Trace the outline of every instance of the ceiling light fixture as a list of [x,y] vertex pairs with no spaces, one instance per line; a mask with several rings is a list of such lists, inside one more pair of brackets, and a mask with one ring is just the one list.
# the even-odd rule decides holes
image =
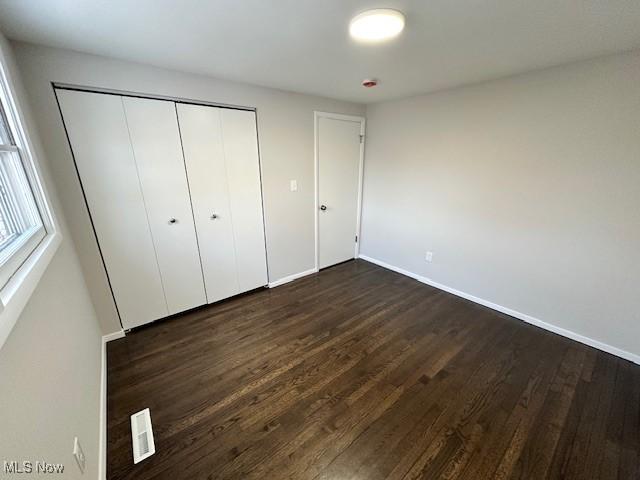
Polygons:
[[405,22],[404,14],[399,11],[392,9],[373,9],[360,13],[351,20],[349,30],[351,36],[359,40],[374,42],[380,41],[392,38],[401,33],[404,28]]

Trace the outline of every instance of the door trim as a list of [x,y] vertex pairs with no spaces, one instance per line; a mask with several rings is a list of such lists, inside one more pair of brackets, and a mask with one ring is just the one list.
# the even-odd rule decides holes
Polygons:
[[314,220],[315,266],[315,270],[319,270],[319,163],[319,118],[326,118],[340,120],[351,121],[360,123],[360,133],[362,140],[360,144],[359,158],[358,189],[356,221],[356,234],[358,238],[357,242],[354,241],[354,258],[358,257],[361,238],[361,220],[362,204],[364,161],[364,156],[366,137],[365,133],[366,127],[366,121],[365,117],[326,112],[318,111],[314,111]]

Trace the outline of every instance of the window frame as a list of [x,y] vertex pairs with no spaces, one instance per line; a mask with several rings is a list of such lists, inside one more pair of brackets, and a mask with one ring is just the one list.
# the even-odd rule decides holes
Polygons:
[[[7,153],[15,156],[22,166],[26,179],[27,187],[33,196],[38,217],[41,223],[40,225],[33,225],[27,228],[23,225],[17,225],[24,223],[23,219],[36,212],[27,212],[23,203],[16,200],[18,193],[12,190],[6,192],[6,197],[12,197],[5,200],[0,198],[6,205],[8,209],[16,210],[13,214],[15,227],[24,227],[18,233],[14,233],[15,238],[7,244],[0,254],[0,292],[14,274],[38,245],[46,237],[48,230],[42,215],[40,206],[34,190],[34,172],[30,172],[31,168],[23,159],[25,155],[16,143],[9,145],[0,145],[0,153]],[[9,179],[10,175],[4,165],[0,163],[0,175],[7,179],[6,183],[11,183]],[[0,90],[0,108],[6,110],[3,96]]]
[[6,248],[15,249],[0,268],[0,347],[1,349],[54,255],[60,245],[62,238],[59,227],[51,207],[51,202],[44,183],[41,169],[29,134],[25,128],[24,112],[21,108],[11,73],[15,68],[13,63],[9,64],[4,43],[0,48],[0,100],[13,145],[0,145],[0,149],[5,151],[9,150],[18,155],[22,164],[43,225],[35,228],[33,234],[21,235],[25,240],[18,239]]

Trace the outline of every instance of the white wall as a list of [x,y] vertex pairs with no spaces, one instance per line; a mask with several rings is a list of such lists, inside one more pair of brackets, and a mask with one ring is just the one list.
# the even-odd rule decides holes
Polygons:
[[[640,356],[640,51],[551,69],[469,87],[368,106],[367,111],[367,136],[361,253],[458,290]],[[425,251],[434,251],[433,263],[425,263]]]
[[[50,177],[48,166],[20,83],[18,71],[13,63],[9,44],[0,33],[0,47],[11,62],[9,72],[18,90],[18,101],[26,117],[26,127],[35,148],[63,235],[62,243],[0,352],[0,469],[4,460],[29,461],[43,460],[66,465],[64,478],[98,478],[101,353],[101,332],[82,275],[75,251],[66,228]],[[79,437],[86,455],[87,469],[84,475],[80,474],[72,455],[74,435]]]
[[[313,110],[362,115],[364,106],[316,97],[263,88],[96,56],[20,43],[15,43],[16,55],[34,105],[34,112],[42,132],[43,142],[51,159],[52,169],[78,250],[86,279],[105,334],[120,329],[83,200],[67,142],[52,91],[51,81],[188,98],[257,108],[260,149],[262,163],[268,262],[270,281],[311,269],[314,265],[313,140]],[[289,192],[290,179],[298,180],[298,192]]]

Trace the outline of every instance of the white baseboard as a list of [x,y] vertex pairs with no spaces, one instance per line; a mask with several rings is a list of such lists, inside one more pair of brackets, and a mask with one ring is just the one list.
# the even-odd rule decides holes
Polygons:
[[122,338],[125,336],[125,332],[122,330],[109,334],[105,335],[102,337],[103,343],[107,344],[106,343],[117,339]]
[[107,375],[106,352],[106,344],[110,341],[124,337],[126,333],[123,330],[102,336],[101,351],[101,382],[100,403],[99,450],[99,480],[106,480],[106,449],[107,445],[106,440],[107,416],[106,408],[107,398]]
[[306,271],[301,272],[291,275],[282,278],[273,282],[269,282],[268,285],[269,288],[273,288],[282,285],[311,274],[319,272],[317,268],[313,268]]
[[358,255],[361,259],[412,278],[420,282],[500,312],[516,318],[538,327],[579,342],[638,364],[640,364],[640,356],[571,331],[543,321],[530,315],[508,308],[474,296],[439,283],[423,276],[364,255]]

